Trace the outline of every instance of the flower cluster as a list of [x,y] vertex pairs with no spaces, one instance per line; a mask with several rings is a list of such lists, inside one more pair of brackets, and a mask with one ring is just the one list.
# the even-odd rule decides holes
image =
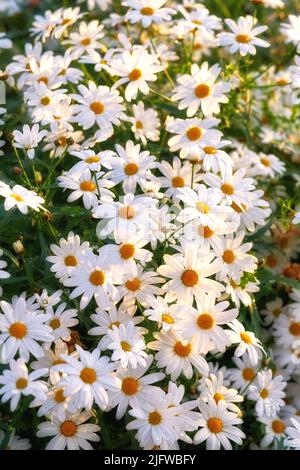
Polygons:
[[[281,0],[250,1],[233,19],[192,0],[175,1],[159,0],[78,0],[65,8],[57,1],[49,11],[36,1],[37,12],[27,11],[31,18],[30,39],[23,49],[10,39],[10,31],[0,33],[0,79],[6,87],[7,103],[0,110],[1,141],[0,212],[4,222],[0,232],[0,381],[1,413],[7,423],[17,413],[13,428],[0,424],[0,448],[28,449],[32,438],[47,450],[99,448],[108,434],[123,448],[164,449],[300,448],[300,263],[300,189],[299,152],[300,86],[300,16]],[[38,421],[35,435],[30,427],[22,440],[17,434],[20,420],[35,414]],[[23,6],[21,1],[10,1],[4,14],[17,17]],[[278,62],[274,59],[279,47],[286,49]],[[235,2],[228,2],[229,14]]]

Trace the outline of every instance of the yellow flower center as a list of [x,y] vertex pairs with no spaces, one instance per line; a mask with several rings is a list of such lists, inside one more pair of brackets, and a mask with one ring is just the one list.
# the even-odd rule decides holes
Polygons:
[[96,184],[91,181],[84,181],[80,184],[80,188],[82,191],[89,192],[93,192],[96,188]]
[[135,252],[135,249],[134,245],[130,244],[123,244],[120,248],[119,250],[120,254],[123,259],[127,260],[133,257]]
[[232,264],[235,260],[236,258],[234,252],[231,250],[225,250],[222,257],[225,263],[230,264]]
[[76,257],[72,255],[69,255],[65,257],[64,260],[65,265],[69,267],[72,266],[77,266],[77,261]]
[[217,404],[220,400],[224,400],[224,397],[221,393],[217,392],[216,394],[215,392],[214,399]]
[[184,187],[185,183],[184,179],[180,176],[175,176],[177,177],[172,178],[172,186],[176,188],[180,188]]
[[86,46],[90,45],[91,43],[91,39],[89,38],[85,38],[81,40],[81,45]]
[[214,318],[208,313],[204,313],[200,315],[199,315],[197,319],[197,324],[200,329],[206,330],[211,329],[214,325]]
[[168,314],[162,314],[162,318],[161,316],[162,322],[169,324],[173,324],[174,323],[174,319]]
[[175,345],[174,346],[174,350],[175,354],[181,357],[187,357],[191,352],[191,347],[190,343],[187,343],[185,346],[181,341],[177,341]]
[[239,34],[237,35],[236,36],[236,41],[243,44],[246,44],[250,42],[251,38],[249,35],[243,34]]
[[71,437],[75,435],[77,431],[77,428],[76,424],[72,421],[66,421],[61,424],[60,429],[61,434],[66,437]]
[[134,175],[138,172],[139,168],[139,166],[137,164],[133,163],[129,163],[124,167],[124,171],[126,175],[131,176],[129,175]]
[[198,127],[194,126],[194,127],[189,128],[186,133],[187,138],[192,141],[195,141],[201,138],[202,136],[202,130]]
[[181,279],[183,283],[186,287],[191,287],[195,286],[198,282],[199,281],[199,277],[196,271],[192,270],[185,270],[182,275],[181,278]]
[[203,226],[201,229],[201,233],[202,233],[204,238],[209,238],[214,234],[213,230],[212,230],[207,226]]
[[246,332],[241,332],[240,335],[241,340],[247,344],[252,344],[252,340],[250,335]]
[[45,97],[42,97],[40,101],[43,106],[45,106],[49,105],[50,101],[51,101],[49,97],[47,96],[43,96]]
[[232,195],[234,193],[234,189],[232,185],[225,183],[223,185],[222,183],[221,189],[224,194],[228,195]]
[[285,424],[280,420],[274,420],[272,423],[272,431],[273,429],[274,433],[281,434],[284,432],[285,428]]
[[215,147],[211,146],[205,146],[203,149],[205,153],[209,155],[213,155],[216,154],[217,150]]
[[273,316],[276,318],[278,318],[281,312],[281,309],[277,308],[275,308],[272,312]]
[[289,332],[294,336],[299,336],[300,334],[300,322],[294,322],[296,323],[292,323],[289,328]]
[[252,368],[244,368],[242,374],[245,381],[251,381],[253,380],[255,376],[255,372],[254,371]]
[[201,202],[197,202],[196,205],[197,210],[202,213],[204,214],[208,214],[209,212],[209,208],[205,203]]
[[216,434],[221,432],[223,428],[223,424],[221,419],[216,417],[212,417],[207,421],[207,425],[209,429],[212,433]]
[[57,403],[63,403],[66,399],[65,395],[64,397],[63,389],[60,389],[55,392],[54,398]]
[[240,205],[242,206],[237,205],[234,201],[233,203],[232,201],[231,208],[238,213],[241,213],[245,211],[246,209],[247,211],[247,205],[243,204]]
[[267,389],[265,388],[263,388],[262,390],[261,388],[260,395],[262,399],[266,399],[269,395],[269,393]]
[[92,368],[87,367],[81,370],[80,377],[83,382],[87,384],[93,384],[96,380],[97,377],[96,374],[95,370]]
[[126,352],[130,352],[131,350],[131,346],[128,342],[124,341],[121,341],[121,346],[122,350]]
[[61,325],[60,320],[58,318],[54,318],[50,321],[49,325],[53,330],[58,329]]
[[90,104],[90,108],[95,114],[99,115],[103,113],[105,108],[103,104],[104,103],[98,102],[94,102]]
[[195,96],[201,99],[206,98],[210,93],[210,88],[208,85],[204,84],[200,84],[194,89]]
[[156,411],[154,411],[150,413],[149,412],[148,419],[149,424],[154,425],[158,425],[162,422],[162,418],[161,414]]
[[113,326],[116,326],[118,328],[119,327],[121,323],[118,321],[114,321],[116,322],[112,322],[109,327],[111,330]]
[[139,290],[140,286],[141,286],[141,282],[138,278],[134,278],[134,279],[126,281],[125,286],[128,290],[133,291],[133,292]]
[[18,390],[22,390],[26,388],[28,384],[28,380],[24,378],[19,378],[16,382],[16,387]]
[[28,330],[26,325],[24,323],[16,322],[10,325],[9,331],[10,335],[18,339],[23,339],[26,335]]
[[85,162],[89,164],[96,163],[100,161],[100,158],[96,156],[92,156],[87,158],[86,157]]
[[96,286],[100,286],[104,284],[105,280],[105,274],[104,272],[99,270],[94,270],[90,275],[89,279],[91,283],[92,284]]
[[137,122],[136,120],[136,128],[138,129],[142,129],[144,127],[142,122],[138,120]]
[[149,7],[143,7],[140,11],[141,14],[146,16],[150,16],[154,14],[155,10],[153,8]]
[[11,196],[13,198],[17,201],[20,202],[24,202],[24,198],[21,196],[15,193],[12,193]]
[[133,69],[129,74],[129,80],[131,81],[135,81],[142,77],[142,71],[139,69]]
[[122,382],[122,390],[125,395],[127,395],[131,396],[137,393],[139,387],[138,386],[138,382],[135,378],[131,377],[126,377]]
[[47,85],[49,81],[47,77],[40,77],[38,80],[38,82],[42,83],[41,82]]
[[261,158],[260,160],[263,165],[267,167],[271,166],[270,165],[270,161],[266,158]]

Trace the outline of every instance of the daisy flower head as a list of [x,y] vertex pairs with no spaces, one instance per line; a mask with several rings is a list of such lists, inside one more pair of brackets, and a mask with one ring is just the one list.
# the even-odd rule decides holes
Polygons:
[[[29,439],[24,439],[16,435],[16,431],[17,430],[13,429],[9,437],[8,444],[7,442],[6,449],[9,450],[22,450],[20,451],[28,450],[32,447],[31,446]],[[4,442],[5,436],[5,432],[2,430],[0,430],[0,445],[2,446]]]
[[64,363],[54,366],[55,370],[65,374],[58,384],[65,387],[65,396],[71,396],[78,409],[83,408],[90,411],[94,402],[103,410],[107,409],[109,402],[108,390],[117,390],[120,380],[115,375],[113,371],[116,369],[115,364],[111,362],[107,356],[101,356],[99,349],[95,348],[92,352],[84,351],[80,346],[76,345],[76,349],[80,358],[76,359],[68,355],[62,355]]
[[50,318],[50,314],[43,313],[39,311],[28,311],[24,297],[20,296],[11,304],[3,300],[0,302],[0,306],[3,313],[0,316],[0,331],[1,359],[3,363],[7,363],[16,356],[17,352],[27,362],[31,354],[38,359],[44,355],[43,349],[38,342],[51,342],[55,339],[52,335],[52,329],[46,323]]
[[264,351],[260,341],[255,337],[254,333],[250,331],[246,331],[243,325],[236,319],[228,323],[231,329],[226,331],[229,336],[232,344],[238,344],[234,354],[235,357],[242,357],[246,352],[252,366],[256,366],[261,358]]
[[180,197],[180,193],[183,188],[190,188],[192,180],[194,188],[198,186],[198,182],[201,178],[201,175],[196,172],[195,171],[193,175],[192,165],[188,162],[182,165],[181,161],[178,157],[174,157],[172,165],[166,161],[163,161],[159,163],[158,167],[163,176],[159,177],[159,181],[162,188],[166,188],[165,193],[165,197],[172,197],[176,202]]
[[223,381],[224,383],[223,375],[220,370],[217,375],[211,374],[204,380],[202,380],[197,390],[200,392],[199,400],[203,400],[208,403],[212,398],[217,404],[220,401],[224,401],[228,410],[240,414],[240,408],[235,404],[243,402],[243,397],[239,395],[236,389],[224,386]]
[[43,422],[38,425],[37,437],[42,438],[47,437],[51,437],[51,439],[46,446],[44,450],[65,450],[63,449],[72,450],[93,450],[92,445],[87,441],[95,442],[99,442],[100,438],[96,433],[100,432],[100,427],[97,425],[85,422],[92,417],[92,413],[88,411],[84,412],[79,411],[75,414],[69,413],[66,414],[65,418],[61,419],[56,415],[50,420]]
[[75,288],[70,295],[70,300],[81,295],[80,306],[81,309],[85,309],[92,299],[93,297],[100,308],[105,309],[110,306],[110,298],[115,299],[117,292],[112,282],[110,266],[108,265],[107,260],[103,260],[102,257],[96,255],[90,251],[84,255],[85,257],[82,265],[76,266],[72,271],[69,278],[65,279],[63,282],[66,287],[73,287]]
[[[8,273],[5,269],[7,266],[7,262],[0,259],[0,279],[5,279],[10,277],[10,273]],[[0,257],[3,256],[3,252],[0,248]]]
[[229,278],[224,280],[227,284],[225,289],[226,293],[230,295],[232,301],[238,309],[242,303],[244,305],[247,307],[251,305],[253,301],[252,294],[253,294],[259,291],[259,283],[256,279],[254,282],[250,281],[245,284],[247,285],[240,284],[242,283],[237,283],[233,278]]
[[216,81],[222,69],[216,64],[209,68],[207,61],[201,65],[201,69],[197,64],[193,64],[191,68],[191,75],[183,75],[177,80],[179,84],[174,90],[174,94],[172,98],[176,101],[179,100],[179,109],[187,109],[187,117],[193,117],[200,107],[205,117],[220,113],[220,108],[219,103],[225,103],[229,101],[225,94],[230,91],[231,85],[220,81]]
[[27,396],[32,395],[37,400],[46,400],[47,384],[37,379],[45,375],[46,369],[40,369],[29,374],[24,359],[20,358],[16,360],[11,359],[9,363],[9,369],[5,369],[0,377],[0,385],[1,383],[0,393],[2,396],[1,402],[5,402],[10,400],[10,407],[11,413],[15,411],[22,395]]
[[116,418],[121,419],[124,415],[129,405],[133,409],[138,408],[142,408],[144,401],[153,402],[153,394],[157,393],[158,387],[151,385],[154,383],[162,380],[165,376],[162,372],[158,372],[147,374],[148,371],[153,361],[153,357],[150,355],[145,358],[146,365],[137,364],[135,368],[129,365],[125,368],[120,367],[116,372],[116,376],[120,379],[120,390],[110,393],[110,398],[111,406],[113,407],[117,406]]
[[35,155],[35,151],[34,148],[36,148],[41,140],[48,134],[46,130],[39,131],[39,125],[35,124],[31,129],[27,124],[23,126],[23,132],[16,130],[13,132],[14,142],[15,147],[24,149],[30,159],[33,159]]
[[257,37],[260,34],[268,29],[267,26],[255,26],[257,20],[252,16],[249,15],[245,17],[239,17],[236,23],[231,19],[225,19],[226,25],[230,28],[231,32],[226,32],[218,34],[218,42],[220,46],[228,47],[230,53],[239,52],[242,56],[246,56],[247,54],[254,55],[256,54],[256,46],[265,48],[271,46],[268,42]]
[[164,66],[160,65],[156,54],[149,53],[143,46],[138,46],[131,51],[125,51],[114,58],[110,61],[110,74],[121,77],[114,85],[114,89],[121,85],[127,84],[125,90],[125,99],[130,102],[132,99],[136,99],[139,90],[145,95],[149,94],[150,90],[147,82],[153,82],[157,80],[157,73],[163,70]]
[[278,445],[281,440],[286,438],[286,420],[281,419],[278,415],[271,417],[262,417],[258,420],[265,425],[265,434],[261,442],[261,447],[264,448],[269,447],[272,443],[274,448],[276,449],[276,445]]
[[283,34],[284,34],[286,38],[286,42],[294,44],[297,48],[298,52],[300,51],[300,16],[298,15],[289,15],[288,18],[289,23],[285,23],[281,24],[281,30]]
[[295,309],[290,312],[285,312],[276,318],[273,325],[274,327],[274,336],[278,344],[279,345],[285,347],[290,347],[293,342],[300,339],[300,311]]
[[140,140],[145,146],[148,140],[154,142],[158,141],[160,133],[159,129],[160,123],[157,111],[151,108],[145,109],[144,103],[140,100],[137,104],[133,104],[132,111],[133,109],[133,117],[129,117],[129,121],[132,125],[131,129],[134,134],[135,140]]
[[27,189],[20,185],[14,185],[11,189],[6,183],[0,182],[0,196],[5,197],[4,204],[4,210],[8,211],[15,207],[23,214],[26,215],[28,212],[28,207],[36,212],[40,212],[40,209],[44,209],[42,205],[45,202],[44,199],[35,192]]
[[88,87],[82,84],[77,87],[80,94],[75,94],[71,96],[78,104],[74,104],[74,120],[85,130],[89,129],[96,124],[102,131],[102,127],[107,133],[107,138],[113,134],[113,125],[119,125],[121,121],[125,119],[124,111],[123,100],[118,91],[102,85],[98,86],[92,81],[88,81]]
[[249,389],[248,398],[256,402],[255,409],[258,416],[261,417],[265,415],[268,417],[275,417],[277,413],[284,404],[283,398],[285,397],[285,393],[283,390],[287,384],[283,380],[282,375],[273,376],[271,368],[258,372],[254,384],[250,385]]
[[176,304],[169,305],[165,298],[156,296],[155,301],[151,304],[150,308],[146,309],[143,313],[148,319],[157,322],[161,326],[164,331],[168,331],[178,320],[181,307]]
[[285,445],[296,450],[300,450],[300,423],[299,419],[291,418],[291,422],[292,426],[286,428],[286,432],[287,436],[285,440]]
[[234,442],[240,446],[246,436],[236,425],[242,424],[242,420],[237,417],[236,413],[231,412],[226,409],[226,404],[224,400],[219,400],[217,404],[213,398],[207,403],[200,399],[198,402],[199,409],[201,414],[201,419],[199,423],[201,429],[195,434],[194,441],[195,445],[200,443],[206,440],[206,450],[218,450],[222,447],[226,450],[232,450],[232,445],[230,441]]
[[199,353],[207,354],[211,350],[215,349],[221,352],[225,352],[226,347],[230,345],[231,342],[226,330],[223,330],[222,325],[228,324],[236,318],[238,314],[238,309],[232,309],[226,310],[230,303],[225,301],[217,303],[215,293],[211,292],[207,294],[202,293],[196,300],[197,308],[190,307],[183,309],[179,321],[175,324],[175,329],[181,332],[184,338],[194,339],[198,346]]
[[212,128],[219,124],[219,120],[215,118],[209,118],[202,120],[196,118],[190,119],[174,119],[169,118],[167,121],[166,126],[167,131],[176,135],[170,138],[168,142],[171,152],[176,152],[180,150],[180,158],[186,158],[189,153],[197,152],[202,148],[211,144],[217,139],[221,139],[222,133],[219,131]]
[[230,374],[233,386],[240,391],[241,394],[249,393],[249,386],[255,379],[260,365],[253,366],[248,357],[246,356],[242,358],[234,357],[233,361],[236,366],[235,368],[230,369]]
[[145,351],[146,347],[145,341],[132,321],[126,324],[122,324],[117,328],[114,324],[111,330],[107,330],[108,341],[107,348],[113,350],[111,360],[116,362],[120,361],[121,368],[125,368],[129,365],[136,369],[138,364],[145,366],[146,364],[145,359],[147,355]]
[[82,265],[86,255],[91,251],[90,247],[89,242],[85,241],[81,243],[80,237],[72,232],[69,232],[67,239],[61,238],[59,241],[59,245],[51,244],[49,249],[54,253],[46,258],[47,261],[52,264],[50,271],[54,272],[56,277],[63,281],[69,277],[76,266]]
[[52,329],[52,334],[54,338],[54,343],[61,340],[68,341],[72,338],[70,337],[71,332],[70,328],[77,325],[80,321],[76,318],[77,314],[77,309],[66,309],[66,303],[62,303],[55,310],[51,307],[47,309],[47,313],[51,315],[51,316],[47,323]]
[[194,297],[201,298],[204,293],[211,292],[219,296],[224,289],[223,285],[209,277],[218,272],[220,266],[219,262],[214,261],[214,254],[208,254],[200,256],[197,243],[189,243],[185,248],[182,253],[173,255],[165,255],[164,260],[165,264],[160,265],[157,272],[161,275],[170,280],[165,283],[163,287],[163,292],[167,292],[166,300],[177,298],[179,303],[187,305],[192,305]]
[[147,307],[151,306],[155,302],[156,296],[161,294],[162,292],[161,288],[156,285],[163,283],[163,279],[160,277],[158,277],[158,273],[154,271],[147,271],[143,270],[142,266],[138,265],[133,273],[124,273],[121,285],[119,288],[119,297],[120,299],[124,297],[125,302],[139,302],[142,306]]
[[80,22],[78,30],[70,33],[69,38],[65,42],[65,44],[69,45],[68,52],[72,57],[72,58],[77,59],[83,55],[92,53],[98,49],[102,46],[100,39],[102,39],[104,35],[103,29],[103,25],[99,24],[99,20],[92,20],[91,22],[87,23],[83,21]]
[[82,149],[70,151],[70,154],[74,156],[79,160],[68,172],[68,174],[83,174],[86,169],[88,169],[92,172],[99,172],[102,166],[107,169],[111,169],[110,161],[112,156],[114,156],[114,152],[108,150],[106,151],[97,152],[97,154],[94,150],[88,149]]
[[[43,401],[39,407],[37,414],[39,417],[44,416],[51,418],[56,417],[61,420],[66,420],[66,413],[76,413],[78,410],[74,404],[71,397],[66,397],[64,393],[65,389],[58,384],[51,387],[48,391],[46,399]],[[57,384],[58,380],[55,384]]]
[[149,27],[152,23],[156,24],[160,24],[171,20],[172,15],[176,13],[175,9],[167,8],[163,7],[168,0],[122,0],[122,5],[130,8],[127,12],[125,17],[130,23],[134,24],[140,22],[144,28]]

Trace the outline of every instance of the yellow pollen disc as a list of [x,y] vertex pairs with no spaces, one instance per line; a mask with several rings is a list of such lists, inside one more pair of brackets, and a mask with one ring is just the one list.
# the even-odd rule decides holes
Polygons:
[[210,93],[210,87],[205,84],[200,84],[195,88],[194,92],[195,96],[201,99],[206,98]]
[[220,393],[216,392],[218,393],[215,393],[214,398],[214,399],[217,404],[220,400],[224,400],[224,396]]
[[104,272],[99,270],[94,270],[90,275],[89,279],[91,283],[92,284],[96,286],[100,286],[104,284],[105,280],[105,274]]
[[114,321],[116,322],[112,322],[109,327],[111,330],[113,326],[116,326],[118,328],[119,327],[121,323],[118,321]]
[[68,142],[67,143],[67,138],[63,136],[61,137],[56,141],[55,142],[56,145],[64,147],[66,146]]
[[273,310],[272,313],[275,318],[278,318],[281,312],[282,311],[278,308],[277,308]]
[[234,252],[231,250],[225,250],[222,257],[225,263],[230,264],[232,264],[235,260],[236,258]]
[[204,152],[209,155],[213,155],[216,154],[217,150],[215,147],[211,146],[207,146],[203,148]]
[[195,141],[201,138],[202,136],[202,130],[198,127],[192,127],[188,129],[186,133],[187,138],[192,141]]
[[81,40],[81,45],[86,46],[90,45],[91,43],[91,39],[89,38],[83,38],[85,39]]
[[20,390],[22,390],[26,388],[28,384],[28,380],[24,378],[21,378],[17,380],[16,384],[16,388]]
[[96,380],[97,377],[96,374],[95,370],[92,368],[87,367],[81,370],[80,377],[83,382],[87,384],[93,384]]
[[296,323],[292,323],[289,328],[289,332],[294,336],[299,336],[300,334],[300,322],[294,322]]
[[62,69],[59,74],[59,76],[65,76],[67,71],[66,69]]
[[80,185],[80,189],[83,191],[89,192],[93,192],[96,188],[96,184],[91,181],[83,181]]
[[209,238],[215,233],[207,226],[205,226],[200,229],[202,229],[203,237],[205,238]]
[[100,161],[100,158],[96,156],[92,156],[94,157],[89,157],[85,159],[85,162],[89,164],[96,163]]
[[227,195],[232,195],[234,193],[234,189],[232,185],[225,183],[221,186],[221,188],[222,192]]
[[188,342],[185,346],[181,341],[177,341],[175,345],[174,346],[174,353],[180,357],[187,357],[191,352],[191,346]]
[[63,25],[66,25],[72,22],[72,20],[70,19],[65,18],[65,20],[64,18],[61,24]]
[[126,377],[122,382],[122,390],[125,395],[127,395],[131,396],[137,393],[138,389],[138,382],[135,378],[131,377]]
[[275,433],[280,434],[282,434],[284,432],[285,428],[285,424],[280,420],[274,420],[272,423],[272,429]]
[[153,15],[155,11],[153,8],[149,7],[145,7],[141,9],[140,12],[142,15],[149,16]]
[[276,84],[281,85],[285,85],[289,82],[285,79],[283,78],[276,80]]
[[128,76],[130,81],[135,81],[139,79],[140,77],[141,79],[142,73],[140,69],[133,69],[129,74]]
[[252,340],[250,335],[246,332],[241,332],[240,335],[241,340],[247,344],[252,344]]
[[207,422],[207,425],[209,429],[212,433],[216,434],[221,432],[223,428],[223,424],[221,419],[216,417],[212,417],[214,418],[210,418]]
[[185,270],[182,275],[181,278],[183,284],[187,287],[191,287],[195,286],[198,282],[199,281],[199,277],[196,271],[192,270]]
[[9,331],[10,335],[18,339],[22,339],[26,336],[28,329],[27,331],[27,327],[25,324],[18,322],[16,322],[10,325]]
[[17,201],[20,202],[24,202],[24,198],[21,196],[15,193],[11,193],[13,194],[9,195]]
[[142,122],[140,121],[136,121],[136,125],[135,123],[137,129],[142,129],[144,127]]
[[129,206],[124,206],[119,209],[119,217],[124,219],[128,219],[129,220],[135,217],[136,213],[134,208]]
[[248,381],[252,381],[254,379],[255,375],[255,373],[253,369],[251,368],[245,368],[242,373],[244,380]]
[[125,286],[128,290],[133,291],[133,292],[139,290],[140,286],[141,286],[141,282],[138,278],[134,278],[134,279],[126,281]]
[[232,202],[231,207],[234,210],[238,213],[242,213],[246,211],[247,210],[247,206],[245,204],[241,204],[240,206],[235,203],[236,202]]
[[69,267],[72,266],[77,266],[77,261],[76,257],[72,255],[69,255],[64,258],[64,264]]
[[99,115],[103,113],[105,108],[103,104],[104,103],[98,102],[94,102],[90,104],[90,108],[95,114]]
[[246,44],[250,42],[251,38],[249,35],[243,34],[239,34],[237,35],[236,36],[236,41],[243,44]]
[[239,283],[238,285],[232,278],[230,281],[230,285],[235,289],[239,287]]
[[138,172],[139,168],[140,167],[136,164],[134,163],[130,163],[126,165],[125,164],[124,170],[125,174],[129,176],[134,175]]
[[120,248],[119,250],[120,254],[123,259],[127,260],[133,257],[134,253],[135,253],[135,249],[134,245],[130,244],[123,244]]
[[43,97],[42,97],[40,101],[43,106],[45,106],[49,105],[50,102],[50,98],[47,96]]
[[66,421],[61,424],[60,429],[61,434],[66,437],[71,437],[75,435],[77,431],[77,428],[76,424],[72,421]]
[[58,358],[59,359],[54,360],[52,363],[53,366],[67,363],[62,359]]
[[56,402],[59,403],[63,403],[65,400],[66,399],[63,393],[63,389],[60,389],[56,391],[54,397]]
[[269,393],[267,389],[265,388],[263,388],[262,390],[261,388],[260,395],[262,399],[266,399],[269,395]]
[[199,315],[197,319],[197,324],[200,329],[206,330],[211,329],[214,325],[214,319],[211,315],[207,313],[202,313],[204,314]]
[[50,321],[49,325],[53,330],[58,329],[61,325],[60,320],[58,318],[54,318]]
[[121,346],[122,350],[126,352],[130,352],[131,350],[131,346],[128,342],[124,341],[121,341]]
[[271,166],[270,165],[270,161],[266,158],[261,158],[260,160],[263,165],[267,167]]
[[192,23],[198,25],[202,25],[202,21],[200,20],[193,20]]
[[161,414],[156,411],[154,411],[150,413],[149,412],[148,419],[149,424],[154,425],[158,425],[162,422],[162,418]]
[[172,179],[172,186],[176,188],[180,188],[184,187],[185,183],[184,179],[182,177],[178,176],[177,176],[173,178]]
[[161,321],[162,319],[162,322],[169,324],[173,324],[174,322],[173,318],[168,314],[162,314]]
[[201,202],[197,202],[196,205],[197,210],[202,213],[204,214],[208,214],[209,212],[209,208],[206,204]]
[[47,77],[40,77],[38,80],[38,82],[41,82],[46,84],[47,85],[49,81]]

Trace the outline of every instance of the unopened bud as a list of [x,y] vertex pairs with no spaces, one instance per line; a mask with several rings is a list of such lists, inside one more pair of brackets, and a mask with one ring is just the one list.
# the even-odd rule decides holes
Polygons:
[[43,180],[43,179],[42,175],[40,171],[35,171],[34,176],[35,176],[35,180],[37,184],[41,184]]
[[13,247],[16,254],[21,254],[25,252],[25,248],[22,242],[20,241],[22,240],[18,240],[13,243]]

